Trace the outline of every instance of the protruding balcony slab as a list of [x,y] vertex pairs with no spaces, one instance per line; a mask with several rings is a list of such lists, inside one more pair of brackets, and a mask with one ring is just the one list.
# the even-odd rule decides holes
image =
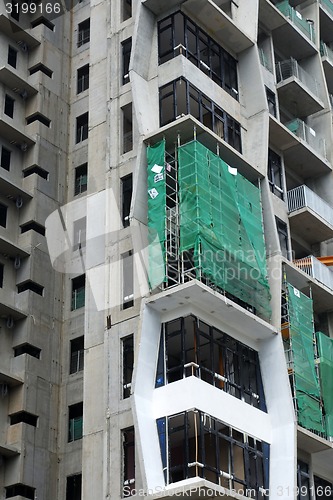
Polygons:
[[19,450],[15,448],[12,446],[4,444],[0,444],[0,456],[7,458],[15,456],[20,454]]
[[33,48],[40,45],[40,41],[32,35],[26,30],[22,29],[19,25],[12,21],[2,12],[0,15],[0,31],[7,35],[10,38],[19,44],[23,42],[30,48]]
[[333,450],[333,443],[332,443],[325,439],[302,427],[298,426],[297,431],[297,437],[298,447],[303,450],[309,453],[316,453],[328,450]]
[[4,83],[7,87],[23,96],[29,97],[37,93],[37,89],[32,86],[25,80],[18,75],[14,69],[12,70],[7,66],[0,66],[0,81]]
[[179,309],[181,315],[181,310],[192,306],[199,310],[201,309],[212,315],[216,315],[223,319],[223,321],[254,340],[263,340],[277,334],[276,330],[268,323],[229,299],[196,280],[168,289],[158,294],[152,296],[147,302],[151,308],[162,314],[168,311]]

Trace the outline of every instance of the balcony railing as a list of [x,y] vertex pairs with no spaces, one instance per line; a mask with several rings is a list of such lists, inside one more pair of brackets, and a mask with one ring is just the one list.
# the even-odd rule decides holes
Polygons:
[[288,205],[288,209],[290,213],[297,210],[304,208],[309,208],[327,222],[333,226],[333,210],[330,205],[325,202],[322,198],[315,193],[305,185],[301,185],[287,192]]
[[283,14],[296,26],[314,43],[315,37],[315,33],[313,25],[309,22],[303,19],[302,15],[295,9],[289,4],[288,0],[283,0],[285,1],[280,2],[275,5],[280,11]]
[[299,80],[314,94],[319,98],[319,85],[317,81],[306,71],[299,65],[295,59],[291,58],[290,59],[276,63],[276,73],[277,83],[284,81],[293,76]]
[[313,255],[305,258],[296,260],[294,262],[295,265],[304,272],[332,290],[333,292],[333,271],[330,270],[330,268],[323,264],[317,259]]
[[333,15],[333,4],[331,0],[319,0],[322,6],[328,10],[331,15]]
[[327,57],[333,65],[333,51],[327,44],[322,41],[321,40],[320,47],[320,52],[323,57]]
[[314,129],[311,128],[298,118],[297,118],[289,122],[285,123],[285,125],[291,132],[304,141],[316,151],[320,154],[326,159],[326,148],[325,139],[321,137],[318,137]]

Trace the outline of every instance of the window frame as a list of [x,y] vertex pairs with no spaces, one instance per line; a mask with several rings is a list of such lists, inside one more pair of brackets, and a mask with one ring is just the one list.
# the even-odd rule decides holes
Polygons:
[[125,176],[120,179],[121,185],[121,216],[122,222],[124,229],[130,225],[130,218],[129,220],[133,190],[133,177],[132,173]]
[[4,107],[4,114],[9,117],[12,118],[14,117],[15,101],[16,100],[9,95],[10,94],[5,94]]
[[74,183],[74,196],[81,194],[87,191],[88,171],[88,164],[87,162],[80,165],[79,165],[75,168]]
[[70,341],[70,368],[69,373],[74,374],[84,370],[84,336],[80,336]]
[[76,144],[81,144],[79,143],[83,142],[88,139],[89,129],[89,112],[86,112],[76,117]]
[[9,65],[15,69],[17,68],[17,62],[18,50],[17,50],[13,47],[10,45],[8,45],[8,52],[7,61],[8,65]]
[[130,61],[132,46],[132,36],[121,42],[122,62],[122,85],[124,85],[130,81],[129,74],[129,69]]
[[68,408],[68,443],[70,443],[82,439],[83,435],[83,402],[79,402],[71,405]]
[[125,337],[121,338],[121,347],[122,369],[122,398],[125,399],[129,398],[131,394],[132,380],[133,371],[134,365],[134,335],[132,334]]
[[[271,149],[269,147],[268,154],[268,180],[271,192],[283,201],[285,200],[284,177],[284,171],[281,156],[276,153]],[[279,179],[279,183],[276,183],[276,172]]]
[[71,280],[71,311],[75,311],[77,310],[85,307],[85,274],[82,274]]
[[77,46],[78,48],[90,42],[90,18],[85,19],[85,20],[78,24],[78,33]]
[[89,89],[89,74],[90,68],[89,64],[87,64],[77,69],[77,94],[79,94]]

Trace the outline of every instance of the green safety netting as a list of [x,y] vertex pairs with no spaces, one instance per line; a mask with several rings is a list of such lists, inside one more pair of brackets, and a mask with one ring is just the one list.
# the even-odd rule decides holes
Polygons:
[[324,405],[325,411],[326,428],[328,437],[333,437],[333,340],[321,332],[317,332],[317,342],[320,359],[320,379],[321,393]]
[[294,377],[298,411],[298,420],[300,425],[310,430],[325,434],[320,403],[320,388],[315,369],[314,340],[313,304],[311,299],[288,283],[288,299],[289,321],[290,336],[293,359]]
[[148,274],[151,290],[166,280],[165,263],[165,234],[166,212],[166,194],[165,171],[165,140],[147,148],[148,170],[148,232],[149,254],[149,270]]
[[267,276],[265,243],[264,238],[260,190],[229,166],[220,158],[197,141],[193,141],[178,148],[178,164],[180,231],[180,252],[193,251],[194,259],[199,274],[207,278],[217,286],[256,308],[257,312],[267,318],[270,314],[270,294]]

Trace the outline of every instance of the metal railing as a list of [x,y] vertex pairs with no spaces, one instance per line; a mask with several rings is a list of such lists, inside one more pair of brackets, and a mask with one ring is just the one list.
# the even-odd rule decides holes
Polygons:
[[315,32],[313,24],[304,19],[300,13],[289,4],[288,0],[283,0],[285,1],[280,2],[275,5],[280,11],[283,14],[296,26],[313,42],[315,41]]
[[294,58],[290,58],[290,59],[276,63],[276,73],[277,83],[282,82],[293,76],[299,80],[314,94],[319,98],[319,83],[306,71],[302,68]]
[[333,15],[333,4],[331,0],[319,0],[321,5],[325,8],[327,8],[330,14]]
[[323,264],[317,259],[313,255],[302,259],[298,259],[294,261],[294,265],[310,276],[314,278],[319,282],[324,285],[333,290],[333,271],[330,270],[330,268]]
[[313,129],[307,125],[303,121],[297,118],[289,122],[285,123],[285,125],[291,132],[304,141],[315,150],[319,154],[326,158],[326,145],[324,137],[318,137],[314,129]]
[[312,210],[328,223],[333,226],[333,210],[331,206],[327,203],[319,196],[305,185],[301,185],[287,192],[288,207],[289,213],[307,207]]
[[333,64],[333,51],[325,42],[321,41],[320,44],[320,52],[323,57],[327,57],[332,64]]
[[259,57],[261,65],[265,67],[266,69],[272,73],[273,73],[272,69],[272,65],[270,63],[266,54],[265,53],[264,49],[259,47]]

